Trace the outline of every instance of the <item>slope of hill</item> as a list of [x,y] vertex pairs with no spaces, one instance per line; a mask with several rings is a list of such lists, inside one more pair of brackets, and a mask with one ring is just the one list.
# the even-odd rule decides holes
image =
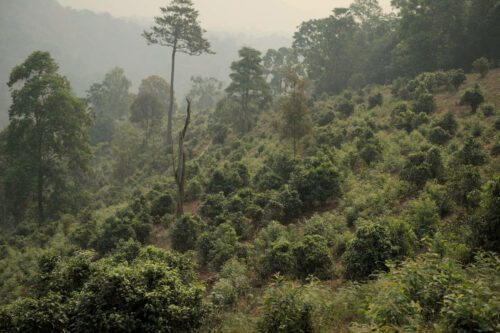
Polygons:
[[[497,211],[500,164],[500,120],[498,111],[500,70],[495,69],[484,79],[472,73],[458,90],[444,86],[433,88],[436,110],[418,113],[417,100],[394,97],[395,86],[369,86],[357,92],[346,92],[338,96],[325,96],[312,106],[313,130],[301,143],[297,159],[291,154],[289,142],[283,140],[278,131],[281,114],[278,106],[261,113],[254,129],[242,138],[233,131],[224,142],[213,143],[214,131],[207,125],[214,111],[195,114],[187,143],[189,155],[186,216],[176,221],[173,216],[174,182],[168,170],[168,158],[159,153],[163,142],[155,141],[146,149],[141,143],[141,132],[123,123],[109,150],[99,153],[90,185],[95,197],[88,209],[79,216],[66,216],[31,234],[22,234],[4,241],[5,254],[0,260],[0,302],[5,303],[28,294],[25,284],[38,291],[37,279],[44,278],[54,284],[40,301],[40,306],[56,297],[58,304],[86,304],[82,295],[105,294],[112,285],[99,286],[98,282],[113,275],[118,286],[112,297],[141,297],[145,282],[131,273],[149,267],[159,254],[155,248],[186,253],[175,260],[167,256],[171,270],[188,269],[185,282],[212,307],[202,321],[202,331],[239,332],[276,331],[273,325],[315,332],[368,332],[390,326],[396,331],[438,331],[478,323],[488,333],[498,318],[498,257],[477,250],[485,245],[483,237],[495,239],[494,229],[486,237],[481,226],[489,211]],[[487,106],[472,114],[469,107],[459,105],[464,92],[480,84]],[[83,271],[85,284],[77,283],[70,299],[58,300],[68,291],[59,289],[56,282],[75,279],[73,273]],[[356,106],[350,115],[338,110],[339,101],[349,100]],[[130,277],[141,286],[137,289],[121,289]],[[52,261],[50,274],[37,266]],[[155,274],[165,274],[160,263],[155,263]],[[109,309],[102,307],[97,315],[106,315]],[[485,311],[472,314],[482,303]],[[140,248],[139,242],[156,246]],[[202,282],[207,290],[195,289]],[[183,120],[180,114],[177,120],[178,129]],[[463,292],[471,297],[463,301]],[[109,261],[114,268],[108,272]]]

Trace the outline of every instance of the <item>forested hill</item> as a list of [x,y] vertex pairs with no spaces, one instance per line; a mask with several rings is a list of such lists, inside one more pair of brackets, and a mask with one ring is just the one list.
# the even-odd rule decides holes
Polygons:
[[[168,78],[170,59],[168,51],[162,48],[148,47],[141,35],[143,31],[152,21],[143,26],[130,20],[115,18],[107,14],[99,14],[84,10],[75,10],[61,6],[56,0],[1,0],[0,5],[0,52],[2,60],[0,62],[0,128],[6,127],[7,111],[11,101],[6,84],[11,69],[35,50],[50,51],[61,67],[61,72],[67,76],[77,94],[83,97],[91,84],[102,80],[106,72],[117,66],[122,67],[135,88],[144,77],[154,74]],[[259,36],[238,35],[230,32],[208,32],[216,54],[197,58],[179,57],[178,62],[177,91],[180,98],[188,91],[191,76],[212,76],[220,80],[227,80],[229,72],[227,64],[236,59],[238,49],[246,43],[264,51],[268,48],[280,46],[289,46],[291,38],[277,35]]]
[[[134,93],[124,71],[117,67],[91,85],[85,100],[76,96],[51,53],[40,51],[18,56],[8,74],[12,100],[9,126],[0,132],[0,332],[327,333],[409,332],[436,333],[500,333],[500,53],[500,0],[394,0],[395,12],[385,14],[375,0],[353,0],[348,8],[335,8],[327,17],[303,22],[293,37],[292,47],[264,51],[242,46],[234,60],[225,64],[229,82],[201,76],[193,78],[186,102],[171,98],[171,83],[156,74],[144,78]],[[195,4],[189,0],[173,0],[153,29],[132,43],[179,44],[189,54],[209,53],[218,47],[198,24]],[[193,68],[210,67],[207,57],[192,57]],[[80,15],[115,22],[111,17],[71,11],[66,15]],[[119,66],[123,54],[107,49]],[[85,75],[76,61],[71,71]]]

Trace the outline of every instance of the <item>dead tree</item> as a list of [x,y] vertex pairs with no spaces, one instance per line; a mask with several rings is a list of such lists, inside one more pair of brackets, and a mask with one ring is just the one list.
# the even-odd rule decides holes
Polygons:
[[[186,99],[187,103],[187,114],[183,130],[179,133],[178,152],[178,161],[172,153],[172,164],[174,176],[176,182],[177,188],[177,203],[176,214],[179,218],[183,213],[184,196],[185,188],[185,173],[186,153],[184,147],[184,142],[187,131],[190,121],[190,115],[191,101],[188,99]],[[173,154],[173,148],[172,151]]]

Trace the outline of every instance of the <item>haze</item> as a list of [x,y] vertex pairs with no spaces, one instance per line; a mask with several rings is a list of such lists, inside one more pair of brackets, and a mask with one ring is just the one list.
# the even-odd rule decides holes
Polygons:
[[[235,32],[258,33],[281,32],[289,34],[295,31],[296,27],[304,20],[328,16],[333,8],[347,6],[353,1],[347,0],[254,0],[250,1],[240,0],[193,0],[199,10],[201,20],[206,28],[210,30],[222,30]],[[158,8],[169,2],[165,0],[145,0],[141,1],[131,0],[58,0],[61,4],[78,9],[87,9],[99,12],[107,12],[116,17],[151,17],[158,14]],[[386,10],[390,10],[390,0],[381,0],[380,4]]]

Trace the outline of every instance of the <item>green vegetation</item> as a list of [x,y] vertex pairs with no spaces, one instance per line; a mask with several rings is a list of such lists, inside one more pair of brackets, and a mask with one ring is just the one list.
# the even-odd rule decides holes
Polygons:
[[[225,86],[215,78],[194,77],[187,102],[187,115],[172,113],[176,106],[172,85],[157,75],[144,78],[135,95],[122,69],[115,68],[100,82],[89,87],[86,100],[75,97],[50,53],[37,51],[13,69],[9,79],[12,101],[9,126],[0,134],[0,332],[463,332],[498,332],[500,328],[500,119],[498,114],[500,71],[490,59],[500,58],[493,34],[498,26],[498,1],[392,1],[398,13],[384,14],[376,1],[355,0],[349,8],[336,8],[330,17],[303,22],[295,35],[293,47],[262,52],[249,47],[242,48],[231,66],[230,82]],[[173,59],[177,51],[195,55],[210,51],[191,0],[172,0],[147,36],[149,42],[173,46]],[[179,35],[175,28],[189,26]]]

